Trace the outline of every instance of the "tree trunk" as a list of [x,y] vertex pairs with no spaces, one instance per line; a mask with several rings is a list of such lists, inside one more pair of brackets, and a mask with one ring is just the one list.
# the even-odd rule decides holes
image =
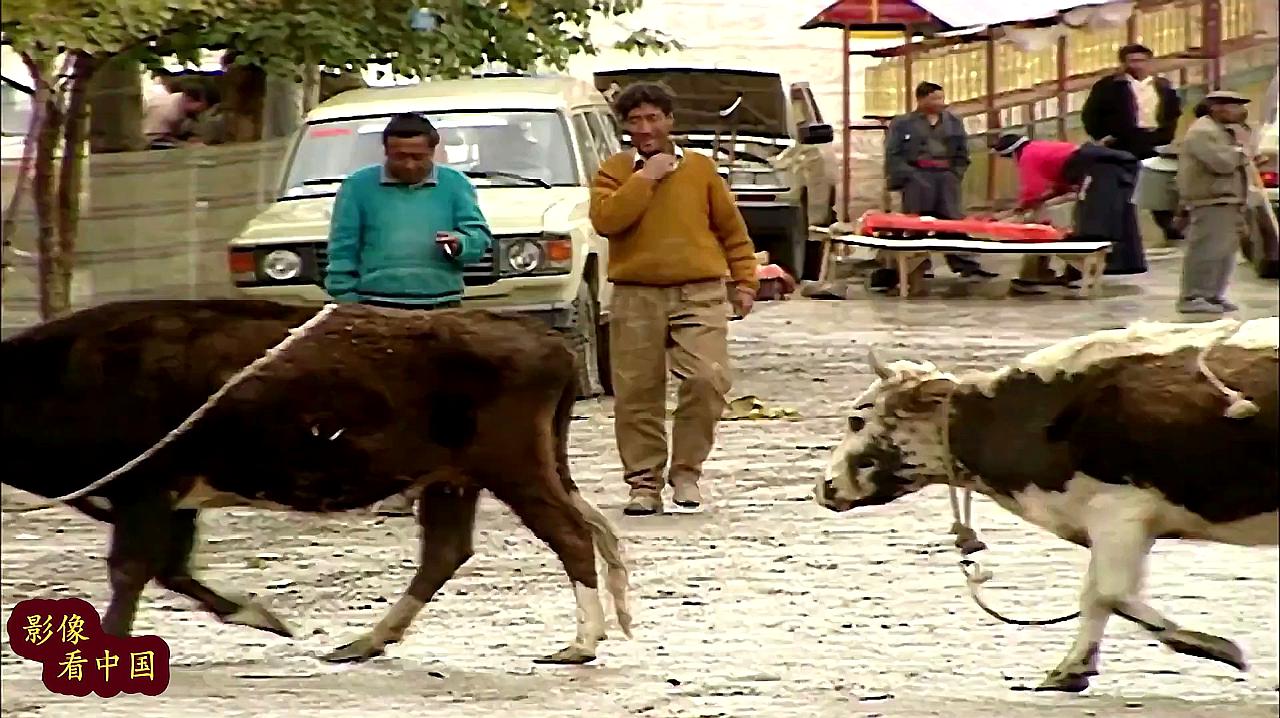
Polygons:
[[50,83],[50,63],[32,60],[23,56],[36,88],[34,102],[42,108],[40,122],[35,136],[27,138],[36,144],[33,172],[33,198],[38,227],[36,237],[38,296],[38,307],[41,320],[46,321],[54,317],[54,296],[59,293],[53,270],[56,250],[55,193],[54,163],[63,118],[59,101]]
[[33,166],[37,144],[35,140],[40,129],[45,108],[44,103],[35,101],[33,97],[32,111],[26,133],[23,151],[11,196],[3,214],[3,219],[0,223],[0,236],[6,249],[12,245],[13,232],[16,228],[17,216],[21,210],[27,189],[31,184]]
[[254,142],[262,139],[266,85],[266,73],[262,68],[237,64],[231,64],[223,74],[222,101],[222,112],[227,118],[227,142]]
[[73,59],[66,94],[66,110],[63,118],[62,137],[63,143],[57,190],[57,230],[56,249],[50,269],[52,278],[51,284],[56,293],[51,293],[50,302],[51,317],[56,317],[72,311],[71,292],[80,214],[80,192],[83,179],[84,147],[88,126],[87,112],[91,79],[94,68],[94,59],[89,54],[80,52]]
[[321,87],[321,72],[318,65],[308,65],[303,68],[302,97],[302,113],[304,117],[319,104]]
[[297,130],[301,119],[301,86],[290,78],[269,75],[267,79],[267,91],[264,107],[264,118],[262,139],[267,140],[290,136]]
[[125,58],[100,56],[93,59],[96,68],[88,88],[90,152],[105,153],[143,151],[149,146],[143,131],[144,102],[142,90],[141,65],[138,61]]

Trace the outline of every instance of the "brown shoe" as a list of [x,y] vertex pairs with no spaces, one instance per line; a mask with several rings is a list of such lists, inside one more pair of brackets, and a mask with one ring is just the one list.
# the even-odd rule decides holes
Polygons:
[[414,516],[414,499],[404,493],[398,493],[385,499],[375,506],[374,512],[378,515],[383,516]]
[[645,516],[663,513],[663,505],[661,496],[657,492],[647,491],[632,491],[629,501],[623,509],[624,514],[630,516]]
[[673,502],[681,508],[690,509],[698,508],[703,503],[697,479],[693,478],[679,478],[672,481],[673,493]]

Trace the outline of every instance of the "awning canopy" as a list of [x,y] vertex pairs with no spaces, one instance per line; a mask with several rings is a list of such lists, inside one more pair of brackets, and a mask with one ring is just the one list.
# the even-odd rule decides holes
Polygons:
[[1109,4],[1132,5],[1131,0],[919,0],[918,5],[953,27],[966,27],[980,25],[989,26],[1046,19],[1077,8]]
[[1076,8],[1110,4],[1131,5],[1129,0],[838,0],[828,6],[803,25],[801,29],[828,28],[847,28],[857,30],[884,29],[901,29],[907,26],[931,26],[943,30],[1042,20]]
[[932,26],[947,27],[919,4],[910,0],[836,0],[803,25],[800,29],[831,28],[847,28],[865,30],[881,29],[885,30],[900,29],[909,26]]

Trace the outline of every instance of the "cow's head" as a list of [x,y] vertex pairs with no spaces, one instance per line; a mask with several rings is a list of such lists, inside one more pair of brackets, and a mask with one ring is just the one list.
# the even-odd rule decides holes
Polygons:
[[815,489],[815,500],[832,511],[846,511],[857,507],[885,504],[932,483],[946,480],[948,460],[942,438],[947,425],[945,413],[946,400],[957,386],[955,378],[928,362],[897,361],[883,366],[872,352],[870,362],[878,378],[855,402],[844,439],[833,451],[825,477],[818,479]]

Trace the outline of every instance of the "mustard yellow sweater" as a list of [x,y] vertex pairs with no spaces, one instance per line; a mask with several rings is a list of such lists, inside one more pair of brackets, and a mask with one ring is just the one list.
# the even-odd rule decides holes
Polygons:
[[593,181],[589,216],[597,232],[609,240],[608,279],[618,284],[637,284],[653,286],[672,286],[721,278],[729,273],[734,283],[755,290],[758,286],[754,247],[731,192],[710,157],[687,151],[676,170],[656,183],[638,174],[632,150],[616,153],[601,165]]

